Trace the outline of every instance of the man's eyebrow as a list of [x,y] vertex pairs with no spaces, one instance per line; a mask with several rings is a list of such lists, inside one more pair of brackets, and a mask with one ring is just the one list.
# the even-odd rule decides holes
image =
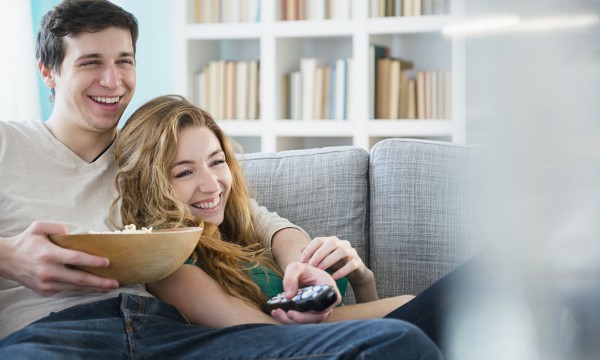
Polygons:
[[[88,59],[100,59],[104,57],[99,53],[92,53],[90,54],[85,54],[77,58],[76,61]],[[134,57],[134,56],[133,52],[121,52],[118,57],[122,58],[123,57]]]

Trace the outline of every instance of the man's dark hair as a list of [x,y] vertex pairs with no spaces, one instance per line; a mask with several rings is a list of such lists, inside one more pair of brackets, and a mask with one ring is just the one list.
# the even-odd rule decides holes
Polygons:
[[132,40],[134,53],[138,36],[138,24],[135,16],[107,0],[65,0],[45,14],[41,21],[36,43],[36,57],[47,68],[59,71],[65,56],[65,50],[63,40],[64,36],[74,36],[84,33],[98,32],[111,27],[123,28],[130,31]]

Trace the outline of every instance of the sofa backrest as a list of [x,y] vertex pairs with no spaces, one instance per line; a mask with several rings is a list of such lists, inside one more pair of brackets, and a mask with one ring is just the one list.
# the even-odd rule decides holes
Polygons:
[[[476,226],[476,210],[470,161],[471,152],[469,147],[450,143],[409,139],[387,139],[379,142],[368,152],[360,148],[349,146],[287,151],[275,153],[251,153],[240,156],[252,197],[261,205],[305,229],[312,237],[334,235],[350,241],[366,264],[374,271],[380,297],[418,293],[464,261],[478,249]],[[345,301],[350,304],[355,298],[350,290]]]
[[375,274],[380,298],[402,294],[417,294],[470,257],[480,246],[476,226],[478,199],[475,195],[474,180],[474,165],[471,148],[453,143],[408,139],[389,139],[378,142],[371,150],[369,175],[370,179],[370,266]]
[[[368,170],[369,154],[361,148],[349,146],[339,146],[305,150],[284,151],[276,153],[250,153],[240,157],[250,190],[250,194],[261,205],[300,226],[312,236],[334,236],[350,241],[365,262],[368,257],[366,245],[368,233]],[[345,302],[353,302],[353,294],[349,290]]]

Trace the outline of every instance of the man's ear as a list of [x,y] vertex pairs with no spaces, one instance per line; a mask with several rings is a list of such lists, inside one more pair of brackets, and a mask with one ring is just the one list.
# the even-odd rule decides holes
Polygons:
[[44,65],[43,64],[41,60],[38,60],[38,69],[40,73],[42,79],[45,84],[50,88],[54,88],[55,86],[54,74],[52,70]]

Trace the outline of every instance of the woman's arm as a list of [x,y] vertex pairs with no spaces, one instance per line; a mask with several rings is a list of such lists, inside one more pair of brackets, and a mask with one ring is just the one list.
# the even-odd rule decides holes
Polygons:
[[263,246],[271,251],[274,260],[280,269],[286,269],[289,264],[295,261],[305,262],[324,270],[331,269],[335,271],[333,275],[335,280],[346,276],[352,287],[358,303],[373,301],[378,299],[374,276],[371,270],[366,267],[349,241],[341,240],[336,237],[319,237],[312,240],[306,232],[274,212],[269,212],[265,207],[259,206],[255,199],[250,200]]
[[311,240],[310,236],[303,230],[286,219],[279,216],[277,213],[268,211],[264,206],[259,206],[255,199],[249,199],[256,222],[256,227],[261,239],[261,243],[266,249],[270,249],[274,260],[280,269],[286,269],[289,264],[299,260],[302,250]]
[[[320,313],[310,312],[301,313],[292,311],[294,317],[290,318],[285,312],[281,313],[276,317],[271,316],[237,298],[226,293],[219,284],[201,269],[194,265],[184,264],[182,267],[166,278],[154,283],[147,284],[148,290],[158,298],[176,307],[191,323],[216,328],[253,323],[287,324],[320,322],[330,315],[332,307]],[[330,275],[325,272],[307,265],[295,262],[287,268],[284,283],[290,299],[299,287],[320,284],[328,284],[336,286]]]
[[280,324],[277,320],[265,313],[241,300],[226,293],[218,283],[197,266],[186,264],[169,276],[155,283],[147,284],[148,290],[158,298],[176,307],[191,323],[216,328],[252,323],[263,323]]

